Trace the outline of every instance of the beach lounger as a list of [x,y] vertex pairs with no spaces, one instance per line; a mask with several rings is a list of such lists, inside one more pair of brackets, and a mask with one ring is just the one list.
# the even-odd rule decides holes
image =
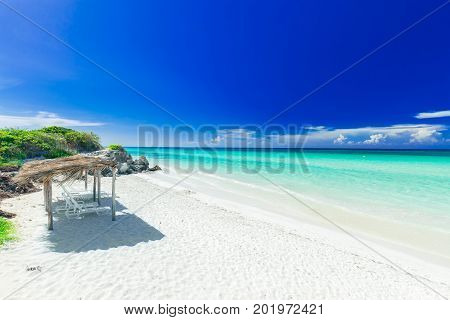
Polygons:
[[99,207],[97,203],[91,202],[86,202],[82,200],[76,199],[69,194],[65,192],[62,193],[65,203],[65,204],[56,209],[56,212],[59,213],[65,214],[67,218],[71,218],[75,217],[79,218],[86,213],[90,213],[94,212],[98,214],[102,211],[110,210],[110,207]]
[[[91,191],[78,191],[72,190],[68,187],[62,184],[61,183],[61,187],[63,190],[67,195],[71,195],[72,197],[82,199],[88,199],[92,198],[93,195]],[[100,194],[101,197],[109,196],[108,195],[107,193],[102,191]]]

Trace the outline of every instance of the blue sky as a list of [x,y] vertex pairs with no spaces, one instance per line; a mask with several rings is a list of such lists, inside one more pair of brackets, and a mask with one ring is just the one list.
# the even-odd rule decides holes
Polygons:
[[[117,77],[116,79],[44,32],[21,16],[0,3],[0,126],[29,127],[58,124],[97,132],[105,144],[114,142],[129,145],[137,145],[137,127],[144,124],[177,126],[182,121],[197,128],[203,125],[234,125],[236,129],[219,130],[210,143],[221,147],[226,140],[252,140],[266,138],[242,126],[264,124],[288,106],[297,101],[444,3],[436,0],[420,1],[229,1],[23,1],[1,0],[53,34]],[[306,146],[313,147],[450,148],[450,42],[447,37],[450,26],[450,4],[436,12],[271,122],[284,127],[310,125]],[[303,137],[299,131],[282,134],[286,141]],[[147,97],[142,97],[118,80],[122,80]],[[149,99],[155,102],[170,113],[157,108]]]

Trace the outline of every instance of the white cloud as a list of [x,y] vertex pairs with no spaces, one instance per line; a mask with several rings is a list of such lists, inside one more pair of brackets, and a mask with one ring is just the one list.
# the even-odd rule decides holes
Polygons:
[[246,142],[251,141],[257,139],[254,137],[256,132],[251,130],[249,130],[242,128],[238,128],[236,129],[226,129],[218,130],[217,132],[217,136],[212,139],[211,142],[212,143],[216,144],[221,142],[225,142],[230,143],[233,141],[237,141]]
[[382,135],[380,136],[374,136],[375,139],[382,136],[383,140],[392,139],[409,138],[411,135],[420,131],[434,131],[433,135],[439,132],[444,131],[448,128],[444,125],[414,124],[400,124],[384,127],[372,127],[350,128],[339,128],[313,132],[309,134],[309,139],[320,140],[330,140],[340,134],[344,135],[346,137],[363,138],[367,139],[374,135]]
[[324,126],[305,126],[304,129],[309,130],[324,130],[327,128]]
[[59,116],[58,114],[43,111],[39,111],[36,115],[32,116],[22,116],[0,115],[0,127],[21,128],[36,128],[48,126],[82,127],[101,126],[105,123],[95,122],[85,122],[80,120],[64,118]]
[[376,134],[370,135],[370,138],[362,142],[365,144],[378,144],[386,139],[386,136],[380,133]]
[[287,141],[286,145],[290,142],[304,140],[305,142],[304,147],[311,147],[330,146],[334,144],[348,144],[357,145],[361,144],[372,145],[403,145],[419,143],[429,143],[431,144],[439,142],[446,143],[445,139],[442,139],[442,132],[447,131],[447,126],[438,124],[434,125],[430,124],[399,124],[390,126],[380,127],[341,128],[328,128],[320,130],[315,130],[304,134],[282,135],[278,136],[278,141]]
[[426,112],[418,113],[415,117],[415,118],[420,119],[439,118],[444,117],[450,117],[450,110],[442,110],[444,111],[430,112]]
[[348,139],[342,134],[338,134],[340,135],[332,142],[335,144],[341,144],[346,143],[344,142]]
[[248,130],[243,128],[238,128],[236,129],[230,129],[218,130],[217,134],[223,137],[238,138],[247,138],[253,136],[255,133],[255,131]]
[[[249,129],[219,129],[211,131],[207,134],[195,135],[186,141],[174,140],[168,145],[179,146],[200,146],[208,145],[212,147],[266,147],[283,148],[288,147],[293,148],[314,147],[318,148],[337,147],[375,147],[406,148],[418,145],[436,144],[441,146],[450,144],[450,136],[446,135],[447,126],[438,124],[399,124],[391,126],[375,127],[343,128],[331,128],[318,125],[315,130],[305,131],[300,128],[289,127],[284,134],[280,129],[275,133],[267,129],[267,134]],[[51,114],[44,114],[47,118],[56,116]],[[166,139],[159,142],[167,144]]]
[[221,136],[218,136],[214,137],[212,140],[211,138],[211,143],[216,144],[221,143],[219,142],[223,141],[224,138]]
[[413,143],[434,143],[438,141],[438,137],[439,137],[443,134],[434,129],[426,128],[422,128],[417,131],[411,134],[410,142]]

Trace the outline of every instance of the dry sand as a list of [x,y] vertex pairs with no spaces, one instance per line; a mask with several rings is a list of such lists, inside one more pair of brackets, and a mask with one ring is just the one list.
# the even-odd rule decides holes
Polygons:
[[[437,299],[441,297],[429,287],[445,296],[450,296],[450,269],[427,262],[375,242],[366,242],[410,274],[393,265],[347,235],[336,231],[305,223],[290,223],[285,219],[238,210],[227,208],[184,187],[183,183],[169,190],[157,181],[165,172],[118,177],[118,216],[116,222],[112,222],[109,212],[99,216],[93,214],[81,219],[68,219],[63,216],[55,217],[54,232],[47,231],[42,192],[22,196],[1,202],[2,209],[15,213],[19,239],[0,249],[0,297],[11,299],[328,299]],[[102,190],[110,191],[110,179],[105,177],[102,181]],[[108,204],[109,198],[102,203]]]

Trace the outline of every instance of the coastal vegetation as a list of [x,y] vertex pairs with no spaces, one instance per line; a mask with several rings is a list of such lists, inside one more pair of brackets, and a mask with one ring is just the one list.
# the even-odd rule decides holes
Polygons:
[[15,230],[12,222],[6,219],[7,218],[0,217],[0,246],[4,244],[6,242],[14,239]]
[[124,150],[123,146],[119,144],[110,144],[108,147],[108,149],[112,150],[121,151],[119,150]]
[[[33,192],[38,190],[32,182],[25,184],[19,185],[13,181],[13,177],[17,174],[17,171],[26,159],[50,159],[74,155],[81,152],[89,152],[96,151],[102,148],[97,135],[93,133],[82,132],[67,128],[55,126],[45,127],[46,128],[32,130],[8,128],[0,129],[0,200],[16,196],[23,193]],[[4,212],[0,210],[0,246],[6,242],[15,238],[14,223],[6,218],[13,218],[3,214]]]
[[72,129],[55,126],[32,130],[20,129],[0,129],[0,167],[11,166],[20,166],[24,159],[35,158],[42,158],[49,159],[72,155],[82,152],[89,152],[101,149],[99,138],[96,134],[92,133],[76,131]]

